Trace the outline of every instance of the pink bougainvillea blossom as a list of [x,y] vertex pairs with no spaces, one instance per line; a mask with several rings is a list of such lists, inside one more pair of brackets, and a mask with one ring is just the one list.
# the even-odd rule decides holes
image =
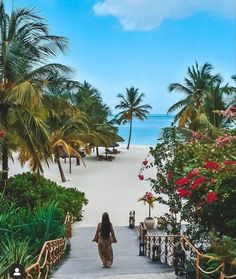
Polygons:
[[176,191],[178,191],[178,195],[183,198],[191,196],[191,190],[187,189],[180,188]]
[[225,160],[224,163],[226,165],[236,165],[236,161],[229,160]]
[[236,141],[236,136],[234,136],[229,134],[225,134],[222,136],[218,136],[220,137],[216,138],[215,142],[216,146],[224,146],[234,141]]
[[214,192],[213,191],[209,191],[207,194],[206,201],[208,204],[213,203],[217,201],[217,194]]
[[207,137],[205,135],[200,132],[194,131],[192,131],[192,137],[195,139],[204,139]]
[[231,106],[229,110],[232,112],[236,112],[236,106]]
[[146,159],[143,161],[143,165],[146,166],[147,166],[148,162]]
[[217,162],[213,161],[206,161],[204,167],[206,169],[210,169],[219,170],[220,166]]
[[6,134],[5,131],[1,130],[0,131],[0,138],[5,137]]
[[216,113],[223,116],[230,118],[235,116],[235,111],[234,111],[231,109],[227,110],[219,110],[213,111]]
[[199,173],[199,169],[195,168],[193,169],[188,173],[187,177],[190,179],[193,177],[198,175]]
[[139,174],[138,177],[140,180],[144,180],[144,176],[141,174]]
[[200,177],[192,181],[191,186],[192,190],[194,190],[200,187],[202,184],[203,183],[206,181],[205,177]]
[[178,186],[186,185],[189,181],[188,177],[184,177],[180,179],[176,181],[175,180],[175,185]]

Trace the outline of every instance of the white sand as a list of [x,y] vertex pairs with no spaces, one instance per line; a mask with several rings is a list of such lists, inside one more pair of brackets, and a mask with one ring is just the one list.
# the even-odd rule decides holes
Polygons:
[[[143,161],[146,157],[150,148],[143,146],[131,146],[129,151],[123,146],[118,148],[122,153],[117,154],[115,160],[111,161],[98,161],[94,154],[85,158],[86,168],[81,164],[81,166],[76,166],[75,159],[72,159],[72,174],[69,174],[69,164],[61,160],[63,169],[66,177],[68,181],[64,183],[61,182],[59,171],[56,164],[50,165],[49,169],[45,168],[44,176],[66,187],[74,187],[85,193],[89,203],[84,209],[84,219],[80,222],[80,226],[87,227],[95,227],[100,220],[103,212],[107,211],[114,226],[128,226],[129,210],[136,210],[136,225],[148,215],[148,206],[136,201],[146,192],[151,190],[150,182],[146,180],[140,181],[137,176]],[[20,165],[15,160],[15,163],[10,162],[10,176],[27,170],[27,166],[23,170]],[[152,216],[160,216],[168,209],[164,206],[157,203],[152,211]],[[145,177],[155,177],[155,167],[143,173]],[[104,154],[104,148],[100,148],[100,154]]]

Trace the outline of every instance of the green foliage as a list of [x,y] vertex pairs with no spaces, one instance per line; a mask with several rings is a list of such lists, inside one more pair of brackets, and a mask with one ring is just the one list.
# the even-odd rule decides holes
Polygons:
[[[171,229],[167,231],[170,233],[178,233],[180,230],[180,226],[179,222],[176,217],[176,213],[180,212],[182,204],[179,196],[176,191],[173,178],[175,169],[173,161],[175,157],[172,154],[176,154],[178,147],[181,145],[182,139],[181,135],[178,132],[178,128],[165,128],[163,134],[161,142],[157,144],[155,148],[150,148],[150,153],[154,159],[154,163],[150,165],[155,167],[157,172],[155,179],[151,179],[151,184],[154,191],[160,195],[159,202],[169,206],[170,212],[165,214],[167,221],[171,226],[166,227]],[[162,194],[167,195],[168,199],[164,198]]]
[[63,187],[58,185],[54,182],[41,176],[34,174],[28,172],[28,173],[19,174],[9,179],[5,191],[5,196],[8,201],[14,203],[17,207],[34,209],[34,208],[43,206],[44,205],[48,205],[55,201],[57,201],[58,208],[62,211],[65,216],[68,211],[72,213],[79,221],[82,216],[82,206],[88,202],[86,198],[85,199],[85,194],[79,191],[75,188],[69,188]]
[[51,162],[51,154],[48,130],[44,122],[44,118],[42,114],[43,106],[42,107],[43,92],[52,84],[59,84],[63,81],[67,81],[72,71],[69,67],[58,63],[53,63],[47,64],[47,62],[53,58],[59,53],[63,52],[67,49],[68,43],[67,39],[61,36],[55,36],[50,34],[45,20],[38,15],[34,8],[19,8],[13,9],[9,15],[5,8],[4,1],[0,1],[0,78],[1,82],[0,95],[0,122],[6,129],[7,136],[0,147],[3,161],[2,167],[4,180],[8,178],[8,160],[10,151],[15,150],[19,151],[19,157],[22,164],[29,160],[31,170],[34,171],[42,172],[42,161]]
[[[160,201],[170,207],[170,214],[166,214],[172,226],[176,219],[174,214],[178,213],[179,219],[188,223],[186,233],[193,239],[197,239],[210,231],[215,230],[221,235],[227,235],[235,237],[236,225],[236,206],[235,202],[236,196],[236,177],[235,158],[236,150],[235,137],[229,134],[212,139],[208,139],[204,136],[201,140],[197,139],[190,139],[182,134],[177,128],[169,128],[164,131],[162,143],[157,144],[156,148],[150,151],[154,158],[154,164],[157,169],[157,174],[156,179],[151,180],[153,187],[158,194],[164,193],[169,197]],[[203,179],[204,181],[198,184],[195,183],[197,179]],[[210,167],[206,167],[206,162],[210,162]],[[212,168],[211,164],[215,165],[216,169]],[[194,175],[190,172],[197,171]],[[181,185],[176,185],[178,181]],[[216,200],[211,201],[211,198]],[[208,195],[211,195],[209,199]]]
[[2,278],[1,276],[5,276],[4,278],[8,278],[7,275],[7,270],[12,264],[13,263],[17,262],[23,265],[24,266],[28,266],[32,263],[34,258],[31,253],[31,250],[29,246],[29,238],[27,237],[24,239],[16,239],[11,235],[4,234],[0,236],[0,277]]
[[[188,128],[195,131],[202,131],[214,134],[217,129],[223,127],[227,127],[229,123],[233,123],[233,119],[228,117],[227,112],[230,105],[235,105],[235,101],[230,101],[229,96],[235,99],[235,88],[227,84],[223,86],[221,75],[212,73],[213,67],[211,64],[206,63],[200,66],[197,62],[192,67],[188,67],[187,77],[184,80],[184,84],[178,83],[172,83],[168,86],[170,92],[174,91],[184,93],[186,97],[173,105],[169,108],[168,112],[173,112],[177,110],[180,111],[176,114],[174,122],[178,122],[178,126],[184,128]],[[225,111],[227,114],[215,113],[218,111]]]
[[0,219],[0,268],[1,272],[5,270],[14,262],[18,262],[28,267],[33,261],[40,251],[44,242],[48,240],[54,239],[66,236],[66,228],[64,224],[64,219],[65,217],[62,211],[58,208],[57,204],[53,203],[49,205],[32,210],[24,208],[16,208],[14,204],[9,205],[6,201],[3,200],[5,205],[1,210]]
[[230,260],[234,260],[232,259],[236,258],[236,238],[233,238],[228,236],[224,236],[221,238],[217,237],[212,237],[212,243],[211,248],[213,252],[219,255],[221,255],[221,257]]
[[[219,267],[220,263],[218,260],[210,259],[203,259],[201,262],[201,268],[205,271],[211,274],[206,274],[202,272],[201,273],[202,278],[207,279],[218,279],[220,276],[220,272],[218,271],[212,272],[215,270]],[[217,255],[212,253],[210,254],[208,253],[209,256],[217,257]]]
[[82,206],[88,202],[84,194],[75,189],[59,186],[54,182],[32,173],[24,173],[10,178],[3,193],[0,196],[0,269],[2,273],[5,270],[14,262],[20,262],[25,266],[29,266],[41,250],[43,243],[46,241],[59,238],[66,236],[66,228],[64,223],[65,215],[69,210],[79,220],[82,216]]

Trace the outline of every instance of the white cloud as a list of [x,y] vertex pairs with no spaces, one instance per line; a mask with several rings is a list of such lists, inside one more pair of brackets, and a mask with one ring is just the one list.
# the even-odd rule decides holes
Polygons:
[[93,9],[96,14],[103,16],[110,15],[117,18],[125,30],[150,30],[159,26],[164,19],[169,18],[176,19],[191,15],[195,12],[204,11],[213,11],[225,17],[236,17],[236,0],[101,0],[94,5]]

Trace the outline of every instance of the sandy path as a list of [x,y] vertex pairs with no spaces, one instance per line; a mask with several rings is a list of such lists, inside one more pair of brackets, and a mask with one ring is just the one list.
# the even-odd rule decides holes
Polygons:
[[[150,191],[150,185],[149,181],[140,181],[137,177],[138,173],[143,161],[147,155],[149,148],[144,146],[131,146],[131,150],[126,150],[125,147],[119,147],[120,152],[112,162],[108,161],[98,161],[94,154],[85,158],[86,168],[82,165],[78,167],[75,163],[75,159],[72,159],[72,174],[69,174],[69,169],[68,162],[64,163],[62,159],[62,165],[68,182],[61,183],[57,165],[51,165],[49,169],[45,169],[45,177],[49,178],[66,187],[75,187],[84,192],[89,201],[88,205],[84,207],[84,217],[79,226],[86,227],[95,226],[100,221],[102,213],[106,211],[109,213],[112,223],[116,226],[127,226],[129,213],[132,209],[136,211],[136,225],[148,215],[148,206],[137,202],[138,198],[143,195],[146,191]],[[10,162],[10,176],[23,171],[27,171],[27,166],[23,170],[17,162],[14,163]],[[159,216],[167,209],[162,205],[156,203],[155,207],[152,211],[152,216]],[[145,177],[151,176],[155,176],[155,170],[153,169],[145,173]],[[102,155],[105,149],[100,149]]]

